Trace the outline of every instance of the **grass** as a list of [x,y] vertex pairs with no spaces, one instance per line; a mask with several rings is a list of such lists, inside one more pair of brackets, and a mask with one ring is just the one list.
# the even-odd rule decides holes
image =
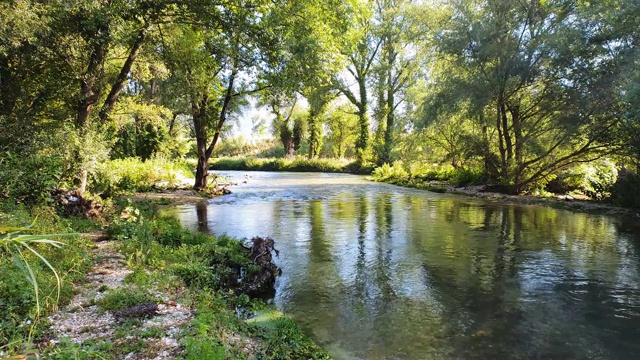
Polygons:
[[109,292],[105,297],[100,300],[97,304],[102,311],[113,311],[127,308],[146,302],[154,301],[154,299],[148,292],[138,287],[133,287],[129,286],[127,287],[122,287]]
[[455,168],[448,166],[417,166],[413,164],[406,166],[401,161],[395,161],[393,165],[385,164],[373,170],[371,177],[373,181],[390,183],[402,186],[417,188],[438,192],[446,192],[446,185],[461,186],[484,183],[485,174],[480,170],[471,168]]
[[[31,250],[25,248],[18,254],[16,246],[12,249],[3,247],[0,252],[0,311],[3,315],[0,319],[0,352],[13,353],[28,350],[46,334],[46,316],[57,309],[59,305],[67,303],[73,296],[73,284],[83,277],[91,262],[86,254],[91,245],[89,241],[74,235],[64,238],[56,238],[60,246],[55,247],[36,240],[52,238],[41,234],[71,233],[76,231],[70,226],[73,222],[59,217],[54,210],[48,207],[35,207],[31,208],[8,201],[0,202],[0,228],[21,227],[33,223],[28,234],[22,234],[23,238],[13,237],[12,241],[25,240]],[[10,233],[6,231],[4,240]]]
[[[98,289],[97,293],[104,296],[95,302],[101,311],[116,311],[148,301],[157,301],[156,294],[170,294],[171,298],[185,306],[196,310],[194,320],[183,328],[178,339],[184,351],[183,357],[189,359],[240,359],[249,358],[272,359],[325,359],[329,356],[299,329],[294,322],[284,316],[262,322],[246,321],[249,315],[267,308],[262,300],[250,298],[234,285],[240,275],[249,276],[258,269],[246,250],[234,239],[225,236],[215,237],[185,230],[176,219],[156,216],[157,203],[143,201],[138,203],[122,202],[113,205],[120,210],[108,220],[108,234],[119,243],[118,248],[133,272],[127,276],[123,287],[113,290],[105,286]],[[41,315],[37,316],[37,304],[30,282],[5,252],[0,253],[0,310],[4,316],[0,320],[0,355],[5,356],[28,354],[35,344],[49,337],[46,316],[71,300],[73,284],[81,281],[88,270],[97,260],[86,255],[92,245],[90,241],[75,236],[63,241],[67,244],[59,248],[33,244],[56,270],[60,280],[60,298],[57,302],[57,279],[50,269],[31,252],[24,254],[32,264],[33,272],[39,283]],[[144,356],[146,339],[163,337],[162,328],[143,326],[143,322],[134,319],[118,323],[113,338],[88,340],[81,344],[63,341],[54,347],[45,348],[43,357],[53,359],[118,359],[132,353]],[[0,205],[0,227],[30,225],[35,217],[34,234],[72,232],[75,228],[94,229],[100,227],[78,219],[63,219],[50,207],[27,207],[3,201]],[[121,219],[121,212],[129,214]]]
[[212,159],[210,163],[210,169],[215,170],[234,170],[257,171],[273,171],[296,172],[318,172],[341,173],[346,173],[369,174],[373,169],[370,165],[361,166],[354,161],[343,159],[315,159],[297,158],[293,159],[275,158],[261,158],[234,157],[230,158],[220,158]]

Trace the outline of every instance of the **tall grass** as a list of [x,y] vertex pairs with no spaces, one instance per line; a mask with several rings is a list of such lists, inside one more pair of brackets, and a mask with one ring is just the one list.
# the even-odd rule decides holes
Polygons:
[[24,351],[29,348],[45,327],[44,316],[57,308],[59,303],[66,303],[73,295],[71,283],[83,276],[89,262],[84,252],[87,248],[88,242],[71,233],[70,222],[57,216],[55,210],[49,207],[27,208],[23,205],[17,205],[9,201],[0,202],[0,275],[0,329],[0,352]]
[[362,167],[355,162],[345,159],[313,159],[297,158],[293,159],[275,158],[256,158],[235,157],[231,158],[219,158],[211,160],[211,170],[241,170],[264,171],[312,172],[349,173],[369,173],[372,169],[368,167]]
[[161,158],[154,158],[143,161],[137,158],[123,158],[108,161],[102,164],[93,176],[91,187],[92,191],[106,195],[112,195],[121,192],[125,192],[148,191],[158,186],[171,187],[181,184],[184,179],[193,177],[193,173],[191,165],[185,161],[176,162]]

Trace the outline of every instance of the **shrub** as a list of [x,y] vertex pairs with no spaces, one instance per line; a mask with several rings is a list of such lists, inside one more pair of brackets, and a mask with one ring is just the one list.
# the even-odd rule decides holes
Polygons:
[[171,187],[181,183],[181,180],[192,175],[185,170],[186,166],[184,163],[174,162],[161,158],[153,158],[146,161],[142,161],[137,158],[126,158],[107,161],[100,165],[93,177],[91,185],[91,189],[95,192],[104,194],[108,196],[124,192],[147,191],[157,186],[166,186]]
[[640,209],[640,175],[625,170],[621,171],[617,180],[612,189],[612,194],[611,198],[614,203],[621,206],[632,208]]
[[362,169],[357,163],[342,159],[313,159],[297,158],[293,159],[273,158],[264,159],[262,158],[219,158],[211,161],[211,170],[243,170],[266,171],[314,172],[330,172],[334,173],[353,172],[361,173]]
[[461,186],[479,184],[483,183],[486,179],[485,173],[482,169],[466,168],[459,168],[452,171],[448,174],[449,178],[449,182],[453,185],[457,186]]
[[383,181],[395,183],[407,178],[409,174],[403,167],[402,161],[396,161],[391,166],[387,163],[383,164],[382,166],[375,169],[372,173],[372,179],[375,181]]
[[564,172],[559,174],[547,184],[546,189],[551,192],[564,193],[577,190],[594,199],[603,199],[610,196],[614,185],[618,177],[618,172],[614,163],[608,159],[601,159],[588,163],[580,164]]
[[61,182],[63,173],[62,159],[58,156],[45,156],[34,154],[33,156],[25,157],[10,153],[6,153],[0,156],[0,196],[11,198],[23,203],[32,205],[52,202],[50,192],[58,188]]

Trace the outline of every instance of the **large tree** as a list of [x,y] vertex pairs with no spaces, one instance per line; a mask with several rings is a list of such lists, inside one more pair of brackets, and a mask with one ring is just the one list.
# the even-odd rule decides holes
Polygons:
[[417,37],[416,28],[412,23],[411,14],[413,10],[411,0],[376,0],[376,15],[379,24],[377,32],[381,42],[381,47],[375,73],[377,82],[376,86],[378,91],[376,115],[378,122],[378,133],[382,135],[382,145],[378,155],[378,164],[393,162],[392,151],[395,141],[394,137],[397,130],[397,117],[401,105],[404,101],[404,92],[417,78],[419,73],[417,67],[414,41]]
[[519,193],[536,182],[573,163],[595,159],[611,151],[608,135],[618,125],[617,100],[611,95],[614,73],[607,60],[610,56],[600,47],[592,45],[590,28],[577,18],[576,8],[569,2],[561,1],[464,1],[447,1],[448,19],[444,21],[436,37],[441,69],[437,73],[436,90],[426,106],[430,113],[427,120],[456,111],[467,111],[468,117],[477,123],[487,144],[483,155],[488,169],[496,169],[495,176],[508,192]]
[[359,133],[356,143],[357,160],[362,163],[369,159],[370,135],[370,126],[369,109],[370,103],[369,88],[375,60],[381,45],[383,41],[375,34],[375,25],[372,21],[372,13],[366,6],[374,3],[368,0],[360,3],[361,7],[353,20],[353,28],[348,37],[348,41],[345,45],[343,52],[347,60],[346,74],[337,74],[334,80],[334,86],[356,107],[359,120]]

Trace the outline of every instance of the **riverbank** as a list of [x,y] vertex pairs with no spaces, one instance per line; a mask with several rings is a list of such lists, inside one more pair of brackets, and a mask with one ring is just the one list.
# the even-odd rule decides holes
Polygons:
[[377,181],[399,186],[423,190],[440,193],[448,193],[482,199],[497,202],[504,204],[513,204],[536,205],[582,212],[600,214],[640,217],[640,211],[633,209],[616,206],[595,200],[577,199],[568,195],[541,196],[527,195],[512,195],[496,192],[486,191],[487,185],[454,186],[442,181],[431,181],[409,180],[399,181],[396,179],[390,179],[387,181]]
[[[58,305],[48,296],[40,309],[40,316],[35,318],[27,314],[34,312],[34,302],[24,300],[34,297],[9,259],[2,255],[0,266],[3,276],[0,307],[6,315],[0,322],[0,357],[13,356],[54,358],[151,359],[300,358],[325,359],[329,356],[311,341],[291,320],[269,308],[257,295],[269,289],[276,274],[269,254],[267,263],[256,261],[249,244],[243,244],[229,237],[217,237],[186,231],[176,219],[157,217],[158,206],[203,200],[197,193],[189,195],[182,190],[148,194],[139,194],[126,198],[110,218],[98,223],[85,220],[61,218],[53,213],[47,217],[42,216],[42,209],[28,209],[18,205],[22,218],[31,218],[38,212],[38,232],[51,232],[55,223],[58,231],[92,230],[87,236],[77,236],[59,249],[35,245],[50,262],[62,279],[62,294]],[[32,265],[39,281],[41,294],[50,294],[56,280],[46,272],[46,266],[33,261]],[[19,219],[2,215],[2,222]],[[1,213],[6,214],[9,205],[4,204]]]
[[370,174],[373,170],[373,166],[360,166],[357,162],[344,159],[315,159],[297,158],[293,159],[275,158],[232,157],[230,158],[215,158],[210,160],[210,170],[268,171],[283,172],[316,172],[339,173],[366,174]]

